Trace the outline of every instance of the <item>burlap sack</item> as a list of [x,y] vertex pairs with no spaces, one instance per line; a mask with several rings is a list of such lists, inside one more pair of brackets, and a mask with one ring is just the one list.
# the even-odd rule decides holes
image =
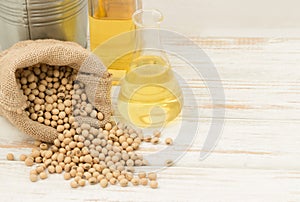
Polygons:
[[99,122],[99,121],[84,117],[75,117],[76,121],[82,122],[86,122],[94,126],[102,126],[110,120],[111,112],[111,100],[110,96],[111,82],[111,76],[102,63],[96,56],[91,55],[91,53],[80,46],[72,42],[65,42],[54,40],[39,40],[35,41],[27,41],[19,42],[9,49],[1,53],[0,54],[0,114],[7,118],[11,123],[25,133],[37,139],[47,142],[51,142],[56,138],[58,134],[56,130],[50,126],[45,125],[32,120],[28,116],[25,111],[26,107],[26,100],[20,88],[18,87],[15,75],[16,70],[37,64],[42,63],[50,65],[64,66],[68,66],[78,70],[78,80],[84,83],[86,87],[86,91],[89,101],[94,105],[97,110],[101,111],[104,115],[104,120]]

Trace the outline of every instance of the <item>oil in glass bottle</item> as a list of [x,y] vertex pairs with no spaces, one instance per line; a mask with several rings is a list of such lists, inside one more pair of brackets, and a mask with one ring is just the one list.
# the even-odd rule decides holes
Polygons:
[[[118,43],[110,44],[106,44],[105,49],[100,46],[108,40],[121,34],[125,32],[133,31],[136,28],[132,20],[132,14],[138,9],[142,6],[141,0],[89,0],[89,16],[90,38],[90,46],[92,51],[101,58],[106,57],[113,56],[115,52],[123,47],[127,47],[134,46],[135,39],[135,35],[127,35],[125,39],[118,41]],[[116,59],[113,63],[108,66],[109,71],[113,74],[113,80],[116,84],[123,75],[128,71],[130,63],[132,60],[132,54],[128,54]]]

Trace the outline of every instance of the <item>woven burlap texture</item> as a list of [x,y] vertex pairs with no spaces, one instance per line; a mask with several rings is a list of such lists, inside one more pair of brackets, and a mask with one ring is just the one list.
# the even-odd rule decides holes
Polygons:
[[96,109],[102,112],[104,116],[104,120],[100,121],[94,119],[83,117],[75,117],[76,121],[88,123],[96,127],[100,127],[107,123],[110,119],[112,109],[110,93],[111,85],[111,77],[106,68],[98,58],[76,43],[53,40],[39,40],[33,41],[23,41],[16,44],[9,49],[0,53],[0,114],[8,119],[12,124],[23,132],[31,136],[36,139],[47,142],[53,142],[54,139],[57,138],[58,132],[53,128],[37,122],[30,119],[25,111],[27,107],[25,97],[19,88],[16,79],[15,72],[20,69],[32,66],[36,64],[45,64],[59,66],[68,66],[78,71],[77,79],[85,84],[87,96],[90,102],[94,105]]

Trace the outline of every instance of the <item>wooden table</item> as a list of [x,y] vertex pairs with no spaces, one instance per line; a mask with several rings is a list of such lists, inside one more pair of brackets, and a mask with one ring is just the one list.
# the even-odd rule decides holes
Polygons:
[[[219,141],[215,149],[207,159],[199,161],[200,151],[211,123],[213,106],[204,81],[194,79],[192,74],[184,73],[185,64],[173,58],[174,71],[181,71],[188,84],[183,88],[191,87],[197,98],[197,102],[201,113],[199,117],[181,117],[200,122],[200,127],[193,144],[175,166],[159,171],[159,188],[155,190],[145,187],[125,187],[113,186],[103,189],[98,185],[81,188],[73,190],[61,175],[52,175],[46,180],[33,183],[29,181],[29,168],[19,161],[6,161],[6,154],[11,151],[17,156],[22,153],[28,153],[31,147],[32,139],[18,131],[3,118],[0,119],[1,132],[0,137],[0,201],[7,201],[152,201],[273,201],[288,201],[293,202],[300,201],[300,138],[298,133],[300,129],[300,38],[192,38],[195,42],[199,44],[209,56],[217,68],[224,87],[226,98],[226,104],[218,107],[226,108],[225,125]],[[167,130],[163,137],[171,135],[174,131]],[[145,145],[141,149],[145,151],[150,147]]]

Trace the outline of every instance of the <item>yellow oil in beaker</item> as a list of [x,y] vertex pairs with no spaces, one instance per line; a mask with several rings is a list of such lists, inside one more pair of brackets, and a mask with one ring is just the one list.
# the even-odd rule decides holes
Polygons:
[[121,88],[118,100],[118,109],[122,116],[133,123],[141,127],[159,127],[164,125],[175,119],[181,111],[183,100],[182,93],[177,81],[175,78],[170,66],[168,66],[164,60],[157,56],[141,56],[132,62],[131,70],[126,75],[121,84]]

